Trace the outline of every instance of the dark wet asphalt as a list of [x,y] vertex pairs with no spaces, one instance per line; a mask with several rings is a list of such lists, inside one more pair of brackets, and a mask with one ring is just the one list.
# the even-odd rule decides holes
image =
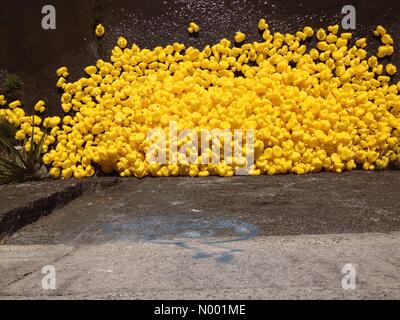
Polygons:
[[[60,112],[59,95],[55,87],[56,78],[55,71],[58,67],[66,65],[72,70],[72,78],[76,79],[82,75],[83,68],[94,63],[96,59],[108,57],[110,50],[119,36],[124,34],[130,42],[134,42],[143,47],[152,47],[178,41],[201,48],[208,43],[213,43],[224,37],[231,38],[236,31],[241,30],[249,35],[248,40],[260,39],[257,28],[257,22],[262,16],[267,19],[272,30],[283,32],[293,32],[307,25],[314,27],[324,27],[341,21],[341,8],[350,1],[334,0],[179,0],[36,0],[31,1],[21,0],[6,1],[1,0],[1,8],[3,12],[0,16],[0,70],[7,70],[20,75],[24,83],[23,101],[29,106],[39,99],[43,99],[49,103],[51,113]],[[357,36],[370,35],[376,24],[384,24],[393,35],[397,43],[400,39],[400,2],[396,0],[366,1],[354,1],[350,2],[357,8]],[[53,4],[57,10],[57,29],[53,31],[44,31],[41,27],[41,8],[47,4]],[[197,22],[203,27],[198,39],[190,38],[186,30],[188,23],[193,20]],[[107,33],[104,39],[97,41],[93,31],[95,24],[101,21],[107,28]],[[399,65],[400,55],[396,54],[393,61]],[[378,46],[378,40],[373,45]]]

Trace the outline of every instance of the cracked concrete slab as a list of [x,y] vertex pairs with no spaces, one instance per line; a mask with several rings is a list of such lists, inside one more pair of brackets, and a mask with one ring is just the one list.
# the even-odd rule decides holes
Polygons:
[[[387,298],[400,299],[399,277],[400,255],[398,248],[400,237],[399,199],[400,175],[396,172],[388,171],[375,173],[357,172],[341,174],[320,174],[301,176],[247,177],[193,179],[189,178],[136,179],[118,179],[118,184],[108,183],[100,188],[93,187],[51,214],[21,229],[5,241],[5,245],[0,247],[1,299],[197,299],[346,299]],[[55,266],[57,286],[56,291],[46,291],[41,288],[42,267],[49,264]],[[356,268],[357,290],[342,290],[343,266],[350,263]]]
[[0,270],[0,290],[17,282],[23,279],[32,273],[42,269],[46,265],[53,263],[74,250],[74,247],[60,245],[58,246],[28,246],[24,247],[6,246],[0,246],[0,259],[1,263]]
[[210,237],[251,238],[258,236],[381,232],[400,231],[400,211],[399,207],[400,179],[398,172],[388,171],[371,173],[365,172],[352,172],[339,175],[324,173],[304,176],[244,177],[221,178],[217,177],[201,178],[168,178],[136,180],[120,179],[118,185],[88,193],[72,201],[52,214],[20,230],[8,239],[6,244],[66,244],[70,245],[97,244],[122,241],[161,240],[179,237],[199,238]]
[[[388,234],[358,234],[276,237],[257,237],[251,240],[237,241],[232,243],[210,244],[204,240],[183,239],[184,246],[179,244],[143,242],[106,244],[81,246],[75,250],[69,247],[49,246],[57,256],[67,254],[54,262],[54,255],[47,260],[40,258],[35,265],[28,269],[32,272],[0,290],[1,299],[18,298],[26,298],[55,299],[59,298],[74,299],[98,298],[103,299],[279,299],[367,299],[400,298],[400,287],[397,280],[400,269],[400,255],[397,248],[400,240],[400,232]],[[41,286],[42,275],[40,271],[43,264],[53,264],[56,270],[57,289],[53,291],[44,291]],[[356,272],[356,290],[343,290],[342,285],[342,267],[349,263],[355,266]],[[12,252],[21,252],[20,260],[21,264],[31,255],[35,256],[42,247],[32,246],[10,246]],[[13,254],[0,268],[3,274],[5,269],[10,270],[19,258]],[[2,249],[0,253],[0,259],[9,254]],[[231,255],[230,259],[219,259],[225,255]]]

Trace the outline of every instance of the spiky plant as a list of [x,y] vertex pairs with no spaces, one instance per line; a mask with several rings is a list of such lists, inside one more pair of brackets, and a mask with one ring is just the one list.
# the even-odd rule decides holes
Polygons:
[[33,143],[34,131],[34,126],[32,126],[32,136],[29,150],[27,151],[24,147],[19,145],[15,139],[15,128],[5,120],[0,119],[0,184],[24,182],[24,181],[35,180],[40,178],[39,172],[42,167],[41,152],[46,135],[44,132],[38,144]]
[[7,101],[13,101],[18,100],[20,95],[21,95],[22,83],[20,79],[17,75],[13,74],[10,74],[4,71],[0,70],[0,95],[4,95]]

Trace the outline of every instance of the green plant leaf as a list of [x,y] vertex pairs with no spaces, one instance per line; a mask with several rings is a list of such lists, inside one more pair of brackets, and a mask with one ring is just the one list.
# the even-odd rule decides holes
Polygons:
[[6,130],[0,130],[0,184],[20,182],[32,179],[37,179],[39,170],[43,167],[41,156],[44,143],[47,133],[44,132],[38,144],[34,144],[34,137],[35,129],[33,124],[32,129],[32,137],[26,141],[31,141],[31,147],[29,151],[26,151],[23,147],[17,148],[13,135],[6,134]]

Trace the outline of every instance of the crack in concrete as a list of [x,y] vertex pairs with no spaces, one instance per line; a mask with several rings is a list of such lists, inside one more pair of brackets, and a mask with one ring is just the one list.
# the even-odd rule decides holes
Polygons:
[[[1,291],[5,290],[11,286],[15,284],[29,276],[39,271],[38,269],[34,269],[33,271],[27,272],[21,276],[2,287],[0,294],[2,296],[7,296]],[[75,252],[79,249],[80,249],[80,246],[74,246],[70,251],[60,257],[56,258],[49,263],[46,264],[49,265],[53,265],[65,258],[69,256]]]

